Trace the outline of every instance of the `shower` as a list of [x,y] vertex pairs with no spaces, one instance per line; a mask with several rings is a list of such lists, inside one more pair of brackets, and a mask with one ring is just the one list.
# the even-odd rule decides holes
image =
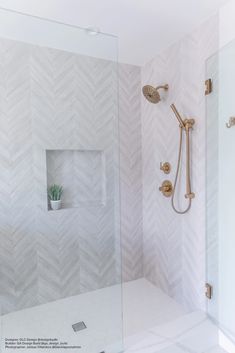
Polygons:
[[[177,119],[179,123],[180,132],[180,136],[178,158],[176,172],[175,176],[174,185],[168,180],[165,180],[159,190],[163,192],[165,197],[171,196],[171,204],[174,211],[179,214],[185,214],[190,210],[191,206],[192,200],[195,196],[191,189],[190,156],[190,131],[195,123],[195,119],[183,119],[173,103],[171,104],[171,108]],[[177,209],[175,205],[175,192],[178,180],[180,168],[182,153],[183,131],[185,131],[186,137],[186,189],[185,198],[188,199],[188,206],[182,211]],[[160,89],[168,90],[169,88],[168,84],[164,85],[158,86],[155,89],[153,86],[147,85],[143,87],[142,91],[146,99],[150,102],[156,104],[162,100],[158,91]]]
[[158,93],[159,89],[164,89],[166,92],[169,88],[168,84],[166,84],[156,87],[156,88],[150,85],[147,85],[143,87],[142,91],[146,99],[150,102],[156,104],[160,102],[161,100],[160,94]]

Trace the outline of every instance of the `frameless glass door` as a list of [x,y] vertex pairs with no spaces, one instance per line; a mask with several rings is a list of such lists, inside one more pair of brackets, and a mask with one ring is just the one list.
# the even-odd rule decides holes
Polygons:
[[122,349],[121,263],[120,256],[118,139],[117,62],[117,39],[111,36],[3,10],[0,10],[0,172],[0,296],[1,318],[1,352],[16,352],[17,348],[24,352],[31,353],[42,349],[46,352],[104,352],[119,353]]
[[235,192],[234,184],[235,176],[235,118],[235,94],[234,86],[235,78],[235,42],[231,42],[230,44],[223,48],[215,55],[207,60],[207,69],[206,76],[212,78],[213,86],[213,91],[207,98],[207,209],[207,279],[209,284],[213,286],[213,295],[211,300],[208,300],[208,313],[218,322],[219,326],[229,337],[235,341],[235,278],[234,274],[235,264]]

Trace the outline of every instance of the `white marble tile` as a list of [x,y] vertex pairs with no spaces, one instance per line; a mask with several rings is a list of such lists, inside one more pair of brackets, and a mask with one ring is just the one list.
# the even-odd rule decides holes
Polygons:
[[206,314],[200,311],[198,311],[185,315],[184,315],[173,321],[167,323],[163,325],[158,326],[152,329],[151,328],[151,332],[157,335],[167,338],[171,339],[175,339],[184,334],[193,328],[201,323],[206,320]]
[[[119,154],[117,143],[117,106],[120,108],[119,120],[120,124],[120,158],[121,224],[123,263],[123,277],[126,281],[142,277],[142,177],[141,144],[140,67],[122,64],[118,65],[118,77],[115,63],[49,48],[41,47],[1,38],[0,43],[0,74],[1,78],[0,91],[1,112],[0,116],[1,134],[0,156],[1,168],[0,182],[1,200],[0,208],[1,228],[0,240],[1,268],[0,292],[5,297],[1,301],[1,313],[5,314],[84,292],[99,289],[119,282],[120,262],[118,219],[119,203],[117,180],[119,176],[117,159]],[[47,175],[50,183],[62,183],[64,188],[63,202],[75,207],[55,213],[38,211],[37,204],[44,210],[47,204]],[[68,151],[49,159],[51,167],[47,174],[45,153],[47,149],[58,150],[89,150],[89,154],[80,153],[76,158],[68,159]],[[93,150],[102,151],[102,160],[89,157]],[[100,207],[97,201],[114,200],[105,207]],[[118,80],[120,94],[116,94]],[[76,202],[72,196],[76,188]],[[11,198],[13,206],[8,205]],[[73,191],[69,188],[73,184]]]
[[208,320],[206,320],[201,324],[193,328],[180,337],[176,339],[176,341],[186,348],[191,349],[192,349],[198,353],[205,352],[211,349],[217,345],[218,345],[218,329],[213,323]]
[[153,353],[157,352],[172,353],[184,352],[191,353],[224,353],[225,351],[221,350],[218,344],[218,329],[206,316],[204,312],[196,312],[185,315],[182,315],[181,317],[164,324],[155,327],[149,330],[144,332],[140,335],[132,336],[132,341],[129,341],[130,344],[127,351],[129,353],[133,352],[146,353]]
[[[142,68],[142,85],[160,82],[169,83],[170,89],[164,97],[164,104],[152,105],[142,97],[142,147],[143,169],[143,228],[144,260],[144,275],[175,299],[191,310],[205,309],[205,302],[203,294],[205,281],[205,214],[204,210],[205,202],[205,177],[202,171],[205,170],[205,98],[202,83],[205,78],[205,60],[215,52],[218,41],[218,15],[212,17],[192,33],[185,37],[180,42],[175,43],[155,57]],[[169,106],[173,101],[183,115],[193,115],[196,119],[196,124],[192,136],[192,184],[197,193],[192,205],[192,211],[180,218],[173,212],[169,201],[160,195],[156,185],[160,185],[163,179],[162,173],[159,169],[159,163],[166,160],[171,162],[173,171],[175,171],[177,158],[178,144],[178,136],[177,125]],[[184,198],[180,198],[181,193],[177,193],[182,209],[184,205]],[[185,188],[183,173],[180,187]]]
[[154,353],[162,350],[172,345],[171,342],[168,341],[159,337],[146,332],[145,337],[145,338],[125,351],[125,353]]
[[178,303],[164,293],[163,291],[152,284],[146,279],[143,278],[138,280],[129,282],[123,284],[123,304],[124,326],[124,334],[126,338],[142,332],[158,325],[177,319],[178,317],[182,317],[186,312]]
[[[138,333],[125,338],[125,353],[209,353],[227,353],[218,345],[218,329],[208,318],[204,312],[198,311],[186,314],[183,313],[177,317],[173,307],[170,306],[172,299],[168,298],[168,306],[167,303],[167,296],[163,298],[160,292],[154,292],[156,295],[155,299],[158,303],[157,307],[159,311],[153,310],[154,306],[152,306],[152,312],[149,316],[150,322],[155,317],[155,322],[162,322],[159,324],[149,329],[145,328],[148,323],[142,314],[145,309],[148,311],[151,301],[151,297],[150,292],[146,291],[145,295],[141,294],[141,287],[145,283],[142,281],[138,281],[132,284],[136,290],[134,294],[129,298],[124,307],[129,309],[129,321],[128,325],[132,325],[133,321],[138,320]],[[161,314],[158,318],[158,312],[166,313],[167,311],[172,313],[172,319],[166,322],[167,316],[163,316],[161,321]],[[138,305],[133,306],[133,303],[138,299]],[[127,318],[125,311],[123,319]],[[140,331],[142,323],[142,331]]]
[[140,342],[145,339],[147,332],[145,331],[141,332],[140,333],[129,336],[128,337],[124,336],[124,344],[126,352],[129,348],[131,348],[137,344],[139,342]]
[[214,347],[204,353],[227,353],[224,349],[218,346],[217,346],[215,347]]
[[159,353],[190,353],[192,352],[184,351],[186,350],[176,345],[170,345],[170,346],[160,351]]

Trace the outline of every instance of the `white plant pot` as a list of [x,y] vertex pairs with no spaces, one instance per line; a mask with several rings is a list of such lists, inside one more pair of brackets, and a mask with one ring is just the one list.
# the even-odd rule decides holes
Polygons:
[[57,201],[51,200],[50,201],[51,209],[54,210],[59,210],[61,207],[61,200],[55,200]]

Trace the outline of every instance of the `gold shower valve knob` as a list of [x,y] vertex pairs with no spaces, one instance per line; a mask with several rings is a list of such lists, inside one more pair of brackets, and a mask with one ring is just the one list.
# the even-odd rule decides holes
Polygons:
[[172,195],[173,191],[173,186],[171,182],[172,181],[166,180],[162,183],[161,187],[159,187],[159,192],[160,190],[165,197],[170,197]]
[[169,162],[161,162],[160,165],[160,170],[162,170],[165,174],[169,174],[171,170],[171,166]]

